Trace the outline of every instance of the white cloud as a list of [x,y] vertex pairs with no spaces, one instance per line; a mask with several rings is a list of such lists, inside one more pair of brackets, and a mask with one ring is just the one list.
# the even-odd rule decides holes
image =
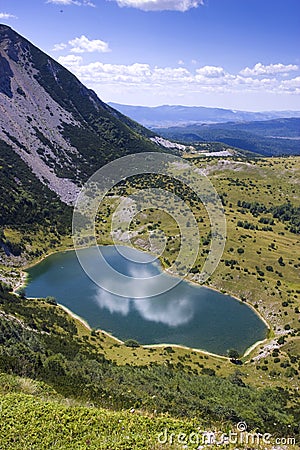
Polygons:
[[193,95],[202,94],[232,94],[255,93],[263,94],[268,93],[276,94],[285,93],[292,93],[297,94],[299,90],[299,76],[292,79],[287,79],[286,72],[278,72],[275,77],[272,73],[260,77],[252,76],[243,76],[239,73],[229,73],[221,66],[205,66],[192,70],[185,67],[154,67],[145,63],[136,63],[127,65],[103,63],[99,61],[85,64],[80,56],[68,55],[59,58],[58,61],[72,71],[83,83],[99,92],[101,97],[107,88],[112,92],[133,92],[136,96],[137,90],[143,94],[147,92],[156,97]]
[[299,94],[300,92],[300,76],[298,76],[292,79],[282,81],[279,87],[282,91],[286,92]]
[[47,3],[57,4],[60,5],[65,6],[70,5],[74,5],[81,6],[81,2],[80,2],[76,0],[47,0],[46,4]]
[[218,66],[205,66],[196,70],[197,74],[205,77],[212,78],[217,78],[221,77],[225,75],[225,72],[223,68]]
[[74,68],[79,67],[79,65],[82,61],[82,57],[73,55],[69,55],[65,56],[62,56],[58,58],[58,62],[63,65],[71,69],[71,68],[76,67]]
[[110,51],[108,43],[98,39],[90,40],[85,36],[83,35],[79,37],[73,39],[69,41],[69,43],[71,47],[71,52],[77,53],[92,52],[99,52],[103,53],[108,52]]
[[167,67],[163,68],[155,67],[154,69],[150,69],[152,81],[161,81],[165,80],[174,81],[188,81],[191,75],[189,71],[186,69],[181,67],[179,68],[173,68]]
[[288,73],[288,72],[295,71],[299,69],[299,66],[291,64],[287,65],[281,64],[281,63],[266,65],[261,64],[263,63],[257,63],[252,69],[248,67],[247,67],[241,71],[240,72],[241,75],[246,76],[272,75]]
[[52,50],[55,51],[60,51],[66,48],[68,46],[64,43],[58,43],[60,44],[55,44]]
[[83,3],[84,6],[87,6],[94,7],[95,9],[96,5],[94,3],[88,0],[84,0]]
[[47,3],[55,4],[63,6],[73,5],[80,6],[85,6],[96,7],[96,6],[92,1],[86,0],[81,1],[75,0],[47,0],[46,4]]
[[17,18],[16,16],[9,13],[6,13],[0,12],[0,19],[11,19],[11,18],[15,19]]
[[120,7],[131,7],[143,10],[144,11],[164,11],[164,10],[184,12],[192,8],[195,8],[199,6],[204,4],[202,0],[115,0]]
[[109,47],[108,43],[98,39],[90,40],[85,36],[83,34],[81,37],[77,37],[71,40],[67,43],[61,43],[55,44],[52,50],[55,51],[60,51],[65,49],[69,46],[70,47],[69,51],[73,53],[85,53],[98,52],[105,53],[111,51]]
[[73,70],[74,73],[86,80],[93,80],[97,82],[101,82],[107,80],[114,82],[122,82],[136,83],[149,80],[151,78],[152,74],[150,67],[148,64],[135,63],[131,65],[105,64],[101,62],[96,62],[85,65],[80,65],[83,59],[79,56],[71,55],[63,56],[58,58],[58,62]]

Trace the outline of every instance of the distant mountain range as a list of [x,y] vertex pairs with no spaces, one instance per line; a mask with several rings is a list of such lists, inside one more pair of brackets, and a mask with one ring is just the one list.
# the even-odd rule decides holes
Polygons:
[[157,128],[175,126],[184,126],[197,123],[212,123],[239,122],[262,121],[280,118],[300,117],[300,111],[279,111],[257,112],[238,111],[227,109],[202,107],[194,106],[166,105],[155,107],[151,107],[124,105],[110,102],[109,105],[132,119],[149,128]]
[[228,145],[267,156],[284,155],[300,155],[300,118],[283,118],[263,121],[243,122],[231,122],[215,124],[197,124],[179,127],[159,128],[154,130],[165,138],[190,144],[194,144],[198,142],[221,142]]
[[134,120],[150,128],[162,137],[187,144],[193,144],[201,142],[220,142],[241,149],[267,156],[282,155],[300,155],[300,111],[284,111],[256,112],[235,111],[226,109],[199,107],[171,106],[148,107],[124,105],[109,103],[113,107]]

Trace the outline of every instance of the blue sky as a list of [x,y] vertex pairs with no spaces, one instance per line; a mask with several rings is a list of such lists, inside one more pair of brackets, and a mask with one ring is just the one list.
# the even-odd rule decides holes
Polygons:
[[164,104],[176,104],[220,107],[255,111],[266,110],[300,109],[300,0],[81,0],[0,0],[0,22],[11,26],[70,70],[86,85],[95,90],[102,100],[122,103],[154,106]]

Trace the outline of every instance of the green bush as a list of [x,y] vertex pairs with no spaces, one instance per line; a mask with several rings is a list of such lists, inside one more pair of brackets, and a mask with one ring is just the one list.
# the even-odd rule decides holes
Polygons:
[[136,348],[140,346],[139,342],[133,339],[129,339],[124,342],[124,344],[125,346],[133,348]]

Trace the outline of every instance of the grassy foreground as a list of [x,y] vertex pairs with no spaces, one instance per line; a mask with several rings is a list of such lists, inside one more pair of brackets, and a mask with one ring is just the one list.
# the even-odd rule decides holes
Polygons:
[[[181,449],[185,448],[236,449],[237,445],[234,439],[238,439],[239,449],[271,449],[274,443],[289,443],[276,448],[288,448],[292,450],[298,448],[293,438],[280,438],[275,442],[275,436],[266,436],[259,441],[256,434],[249,431],[249,435],[239,432],[237,427],[229,427],[221,423],[219,428],[214,427],[204,428],[201,418],[186,420],[175,419],[161,414],[147,414],[134,410],[114,411],[93,406],[63,398],[44,384],[33,380],[4,374],[0,374],[0,449],[29,450],[77,450],[90,449],[98,450]],[[227,437],[233,441],[222,445],[221,442]]]

